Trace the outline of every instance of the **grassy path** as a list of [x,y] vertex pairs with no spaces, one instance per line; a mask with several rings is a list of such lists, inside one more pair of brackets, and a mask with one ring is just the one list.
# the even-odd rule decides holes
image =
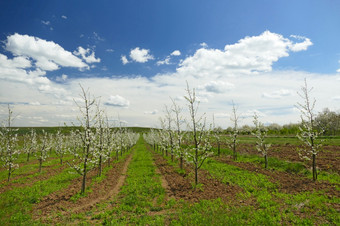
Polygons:
[[146,145],[143,139],[141,138],[136,145],[132,160],[128,167],[126,180],[118,195],[117,199],[112,204],[112,208],[95,216],[94,218],[101,221],[106,224],[115,225],[138,224],[146,225],[145,224],[152,225],[156,224],[163,225],[164,221],[164,216],[156,213],[161,211],[166,208],[167,208],[165,204],[165,191],[161,184],[160,175],[156,173],[156,168],[153,162],[152,155],[146,148]]

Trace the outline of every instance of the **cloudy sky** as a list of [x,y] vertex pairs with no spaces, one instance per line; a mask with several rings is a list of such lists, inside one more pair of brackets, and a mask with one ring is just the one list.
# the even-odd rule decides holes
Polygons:
[[26,1],[13,0],[0,2],[0,120],[5,119],[8,103],[16,114],[15,126],[51,126],[75,123],[79,112],[73,100],[79,101],[80,84],[98,98],[112,121],[119,118],[129,126],[158,126],[166,105],[170,105],[172,98],[187,111],[184,97],[187,80],[191,88],[195,88],[200,102],[200,113],[205,113],[210,121],[214,113],[216,124],[225,128],[231,125],[230,116],[233,101],[242,117],[242,124],[251,124],[253,115],[256,111],[262,122],[283,124],[299,122],[299,113],[295,107],[297,102],[302,102],[297,93],[306,78],[309,86],[314,87],[311,94],[316,100],[316,113],[327,107],[335,111],[340,111],[340,2],[335,0],[287,0],[283,1],[223,0],[208,1],[186,0],[166,0],[68,1]]

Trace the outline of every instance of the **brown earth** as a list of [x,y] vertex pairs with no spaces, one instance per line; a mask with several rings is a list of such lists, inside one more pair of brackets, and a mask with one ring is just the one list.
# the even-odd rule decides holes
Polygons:
[[[233,161],[231,156],[221,156],[219,157],[215,157],[216,160],[227,164],[236,166],[243,169],[254,172],[266,175],[271,182],[277,184],[279,191],[284,193],[293,194],[309,191],[309,192],[320,191],[324,191],[327,196],[332,197],[340,197],[340,191],[336,189],[336,185],[332,184],[327,181],[315,181],[302,175],[285,172],[280,171],[276,170],[270,170],[262,168],[262,167],[252,163],[236,162]],[[338,204],[334,204],[334,208],[340,211],[340,203]]]
[[41,181],[49,179],[49,178],[62,172],[66,167],[65,163],[64,165],[56,168],[55,169],[56,165],[44,166],[42,168],[42,173],[41,173],[22,182],[18,182],[16,181],[22,178],[27,177],[37,172],[32,171],[26,172],[21,174],[16,177],[12,178],[11,179],[9,183],[7,183],[7,180],[1,182],[0,190],[0,194],[1,194],[14,188],[24,187],[31,186],[38,181]]
[[[340,146],[324,146],[320,152],[318,153],[316,161],[317,161],[317,167],[322,170],[331,171],[340,174]],[[303,147],[295,145],[288,144],[283,145],[272,145],[269,151],[268,156],[277,158],[283,160],[287,160],[293,162],[302,162],[298,154],[298,149]],[[253,144],[238,144],[237,151],[241,154],[251,154],[260,155]],[[310,168],[312,162],[308,161],[304,162],[307,168]]]
[[[78,178],[73,181],[69,187],[60,191],[55,192],[44,198],[41,202],[34,206],[32,213],[34,219],[43,219],[44,222],[52,213],[61,212],[64,216],[89,210],[95,206],[96,204],[109,199],[114,196],[117,195],[120,189],[124,182],[126,175],[127,168],[132,158],[132,154],[131,154],[122,161],[114,164],[107,174],[107,177],[102,182],[93,184],[91,187],[92,192],[88,192],[86,196],[81,198],[74,202],[70,200],[72,196],[76,195],[80,191],[82,180],[82,178]],[[95,170],[88,173],[87,181],[86,182],[88,187],[91,183],[92,179],[96,176],[97,172]],[[52,220],[55,222],[59,222],[58,218]]]
[[234,201],[237,194],[243,191],[243,189],[237,186],[227,185],[212,177],[207,171],[203,170],[199,170],[199,183],[202,184],[195,188],[193,188],[194,182],[193,174],[193,170],[186,166],[185,167],[186,173],[182,175],[177,172],[174,168],[167,163],[167,160],[157,153],[154,153],[154,160],[156,165],[163,176],[167,183],[169,188],[168,192],[170,197],[173,197],[177,200],[183,199],[183,200],[191,202],[197,202],[204,199],[214,199],[221,198],[223,201],[228,202]]

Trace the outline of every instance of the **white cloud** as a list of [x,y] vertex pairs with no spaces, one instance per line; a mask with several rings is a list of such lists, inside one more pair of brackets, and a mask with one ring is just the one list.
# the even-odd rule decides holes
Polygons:
[[77,56],[81,56],[85,61],[85,62],[90,64],[91,63],[99,63],[101,61],[100,58],[95,58],[95,54],[92,50],[92,54],[91,51],[89,48],[85,49],[83,47],[79,46],[77,50],[77,51],[72,52]]
[[225,93],[227,91],[232,90],[230,89],[234,88],[234,84],[228,83],[230,82],[216,81],[211,81],[202,86],[199,86],[199,89],[203,90],[207,92],[216,93]]
[[160,65],[165,65],[163,64],[169,65],[170,63],[170,58],[168,55],[164,60],[160,61],[157,61],[156,65],[157,63],[158,67]]
[[65,74],[60,75],[62,76],[57,76],[56,79],[56,81],[61,82],[63,82],[67,80],[68,76]]
[[196,77],[208,77],[206,76],[221,77],[250,74],[257,74],[263,72],[270,72],[272,69],[272,64],[280,59],[280,58],[289,56],[289,50],[296,51],[304,50],[304,48],[309,46],[305,42],[299,43],[295,43],[279,34],[273,33],[269,31],[266,31],[258,36],[247,37],[240,40],[235,44],[225,46],[224,50],[199,48],[194,55],[184,59],[179,68],[177,68],[178,73],[183,74],[189,74]]
[[178,50],[173,51],[169,56],[168,56],[163,60],[157,61],[157,63],[155,63],[159,66],[162,65],[166,64],[164,65],[169,65],[170,63],[171,57],[174,56],[180,56],[181,54],[182,53]]
[[181,54],[182,53],[178,50],[173,51],[170,55],[173,56],[180,56]]
[[292,35],[290,37],[300,40],[303,40],[303,42],[297,43],[291,43],[290,47],[288,48],[294,52],[302,51],[303,50],[307,50],[308,47],[314,44],[309,40],[311,39],[302,36]]
[[144,114],[154,115],[158,113],[158,110],[156,109],[152,111],[144,111]]
[[50,25],[50,21],[47,21],[41,20],[41,23],[45,25]]
[[106,52],[114,52],[114,50],[112,49],[106,49]]
[[130,55],[130,57],[133,61],[141,63],[144,63],[150,60],[153,60],[154,58],[153,56],[149,54],[149,51],[151,50],[145,49],[140,49],[139,47],[135,47],[137,48],[131,50]]
[[207,48],[208,46],[205,42],[201,42],[203,43],[200,43],[200,46],[203,48]]
[[[340,68],[336,71],[339,73],[340,73]],[[340,59],[339,62],[340,64]],[[340,78],[339,77],[339,79],[340,79]]]
[[36,62],[37,67],[43,70],[57,70],[60,66],[67,67],[86,68],[89,66],[82,61],[82,60],[75,56],[70,52],[65,50],[59,45],[51,41],[47,41],[36,37],[25,35],[21,35],[16,33],[16,34],[8,36],[5,45],[5,49],[11,52],[16,56],[20,56],[33,58]]
[[99,36],[98,33],[94,32],[93,33],[92,39],[93,39],[97,42],[101,41],[105,41],[105,39]]
[[67,19],[67,16],[63,15],[60,17],[63,19]]
[[270,93],[263,92],[262,97],[266,98],[275,99],[283,99],[281,98],[293,95],[294,92],[291,90],[283,89],[279,89],[281,90],[274,91]]
[[128,100],[123,97],[119,95],[114,95],[116,96],[110,96],[108,100],[104,103],[107,105],[119,107],[129,107],[130,103]]
[[128,63],[129,63],[129,62],[126,56],[124,55],[122,55],[121,58],[121,60],[124,65]]

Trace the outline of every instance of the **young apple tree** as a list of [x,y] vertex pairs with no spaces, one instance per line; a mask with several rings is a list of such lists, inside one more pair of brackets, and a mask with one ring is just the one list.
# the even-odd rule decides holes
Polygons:
[[41,173],[42,169],[42,165],[45,160],[46,160],[49,155],[49,151],[52,146],[50,137],[48,136],[47,131],[46,133],[43,129],[43,133],[40,137],[39,135],[39,140],[37,144],[37,149],[35,153],[36,156],[39,162],[39,173]]
[[184,121],[182,114],[181,116],[182,108],[172,99],[171,99],[173,104],[172,106],[172,110],[174,114],[175,131],[174,136],[175,143],[174,146],[175,152],[178,157],[180,161],[180,169],[183,169],[183,162],[185,154],[185,149],[181,147],[183,138],[183,133],[181,129],[181,127]]
[[255,129],[252,134],[257,138],[256,145],[257,150],[263,155],[265,162],[265,168],[269,167],[268,166],[268,160],[267,156],[269,148],[270,148],[271,144],[265,142],[265,139],[267,135],[267,130],[264,126],[258,119],[258,117],[256,113],[255,112],[253,121],[254,123]]
[[187,82],[187,89],[186,87],[187,96],[184,96],[187,101],[190,115],[190,122],[188,123],[189,133],[190,139],[194,146],[187,154],[188,156],[188,160],[194,164],[195,178],[195,185],[199,184],[198,183],[198,171],[201,167],[207,158],[212,155],[211,150],[212,148],[209,141],[209,135],[210,137],[209,131],[206,127],[206,121],[205,114],[198,116],[198,112],[199,102],[197,99],[195,89],[191,90]]
[[25,154],[27,154],[27,162],[29,161],[30,157],[31,156],[36,153],[35,152],[37,147],[37,135],[34,129],[31,129],[30,133],[23,136],[23,149]]
[[85,91],[83,87],[80,85],[82,92],[80,96],[83,102],[82,104],[75,102],[78,107],[81,114],[80,119],[78,116],[78,121],[80,124],[80,128],[71,133],[73,137],[73,147],[69,147],[69,152],[74,157],[72,162],[67,162],[71,168],[73,168],[76,172],[82,176],[81,194],[85,194],[87,173],[94,168],[96,163],[95,154],[94,142],[95,136],[95,130],[93,127],[95,124],[97,119],[97,115],[95,110],[96,98],[91,96],[88,89]]
[[1,136],[0,145],[0,153],[2,165],[6,168],[8,172],[7,181],[8,183],[10,180],[12,173],[20,166],[14,162],[17,160],[20,150],[18,147],[18,138],[16,133],[17,129],[12,128],[12,123],[14,119],[13,115],[13,111],[8,104],[8,115],[7,119],[4,124],[0,130],[0,138]]
[[61,129],[58,129],[54,140],[55,142],[54,146],[56,155],[58,156],[60,160],[60,164],[63,165],[63,160],[64,156],[67,152],[66,144],[67,144],[69,137],[68,137],[63,134],[62,135]]
[[237,110],[235,106],[234,102],[232,103],[233,107],[232,110],[232,114],[230,118],[233,124],[232,130],[230,134],[231,139],[229,143],[228,142],[229,147],[233,150],[233,159],[236,160],[237,160],[237,152],[236,148],[238,141],[238,133],[239,135],[238,127],[239,115],[237,114]]
[[299,155],[301,158],[309,160],[312,159],[312,166],[313,180],[315,181],[317,180],[316,157],[321,148],[321,141],[317,139],[319,135],[319,133],[316,128],[315,117],[314,109],[316,101],[315,99],[311,99],[310,94],[313,88],[309,88],[306,79],[304,81],[304,86],[301,87],[301,94],[299,91],[298,94],[302,99],[304,101],[301,103],[297,103],[297,107],[298,107],[301,113],[301,125],[299,128],[300,132],[296,136],[305,144],[306,148],[299,150]]

